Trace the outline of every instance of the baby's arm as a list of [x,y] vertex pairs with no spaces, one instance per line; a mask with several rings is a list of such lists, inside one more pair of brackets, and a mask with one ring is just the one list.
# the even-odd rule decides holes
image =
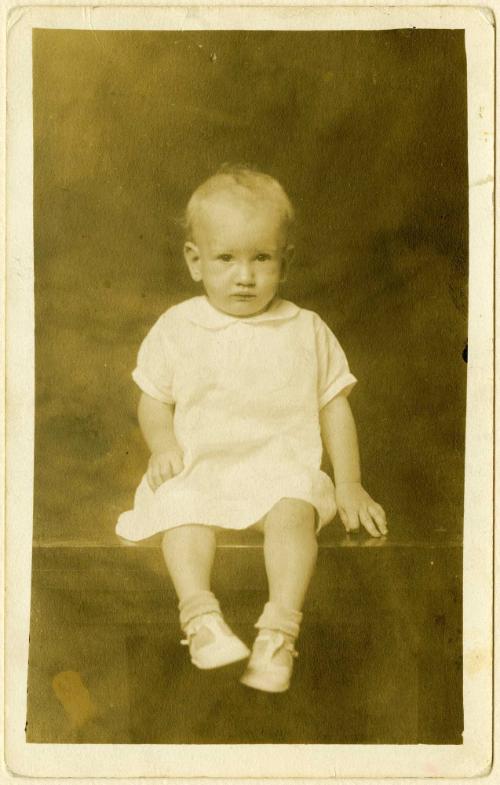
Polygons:
[[180,473],[183,468],[183,461],[182,452],[175,438],[173,423],[174,406],[157,400],[142,392],[138,407],[138,418],[140,427],[145,440],[151,452],[147,473],[147,479],[152,490],[156,490],[162,483]]
[[347,531],[358,529],[361,524],[372,536],[377,537],[387,534],[385,514],[381,506],[374,501],[361,485],[361,475],[358,443],[355,423],[347,397],[340,394],[327,403],[320,411],[320,422],[323,441],[333,466],[336,488],[337,503],[340,517]]

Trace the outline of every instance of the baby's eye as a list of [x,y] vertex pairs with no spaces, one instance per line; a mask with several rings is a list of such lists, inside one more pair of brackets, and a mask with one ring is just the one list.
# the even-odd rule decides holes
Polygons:
[[217,257],[217,259],[223,261],[223,262],[227,262],[231,261],[232,257],[231,254],[219,254]]
[[261,262],[266,261],[267,261],[271,258],[270,254],[264,253],[260,253],[256,256],[256,260]]

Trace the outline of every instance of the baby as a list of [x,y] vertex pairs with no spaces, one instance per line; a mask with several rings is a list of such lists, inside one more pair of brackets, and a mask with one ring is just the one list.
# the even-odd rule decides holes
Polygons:
[[[151,452],[147,471],[136,492],[134,510],[121,514],[116,531],[124,539],[136,541],[164,531],[162,546],[166,564],[179,600],[180,622],[193,664],[202,669],[215,668],[247,658],[251,652],[224,622],[219,603],[210,588],[217,528],[242,529],[254,527],[263,533],[269,600],[255,626],[259,631],[241,683],[267,692],[283,692],[289,687],[305,596],[317,559],[317,532],[338,513],[347,531],[364,527],[374,538],[387,534],[385,513],[361,485],[357,435],[347,396],[356,382],[337,339],[318,315],[278,297],[294,252],[289,237],[295,212],[281,185],[270,176],[244,167],[224,168],[205,182],[192,195],[186,211],[187,237],[183,253],[193,281],[202,283],[205,293],[168,309],[154,325],[141,346],[133,378],[141,390],[138,414],[141,430]],[[331,460],[336,484],[321,470],[323,444]]]

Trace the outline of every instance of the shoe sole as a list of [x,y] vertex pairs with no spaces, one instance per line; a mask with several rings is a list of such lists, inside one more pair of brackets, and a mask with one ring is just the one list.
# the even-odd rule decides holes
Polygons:
[[264,683],[258,676],[252,676],[252,673],[245,674],[239,679],[240,683],[253,689],[276,694],[286,692],[290,686],[290,682],[281,685],[268,683]]

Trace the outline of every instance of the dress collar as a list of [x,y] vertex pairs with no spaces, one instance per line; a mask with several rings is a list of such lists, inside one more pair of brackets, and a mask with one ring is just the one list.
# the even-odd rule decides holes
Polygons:
[[225,328],[232,324],[244,322],[254,324],[275,321],[284,321],[295,317],[299,312],[299,307],[289,301],[276,298],[267,310],[255,316],[243,317],[235,317],[217,310],[211,305],[206,296],[197,296],[185,302],[186,316],[194,324],[213,330]]

